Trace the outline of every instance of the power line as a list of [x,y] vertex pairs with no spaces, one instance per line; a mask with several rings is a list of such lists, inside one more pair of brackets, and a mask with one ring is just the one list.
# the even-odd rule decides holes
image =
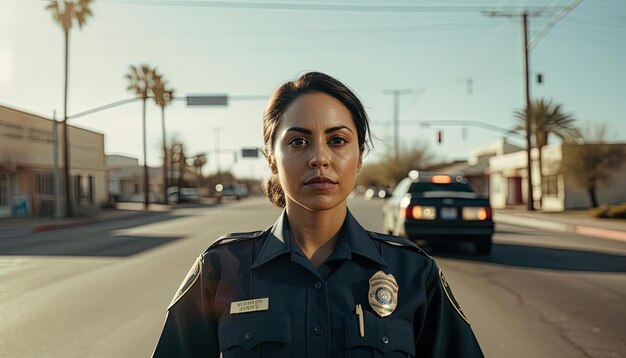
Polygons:
[[573,0],[572,2],[563,8],[556,14],[553,17],[536,35],[531,38],[528,45],[531,51],[538,43],[549,31],[551,29],[570,12],[580,4],[583,0]]
[[[393,13],[397,12],[404,13],[460,13],[489,11],[494,9],[493,6],[470,5],[462,6],[397,5],[365,5],[331,4],[293,3],[259,2],[221,1],[202,0],[198,1],[172,0],[152,0],[148,1],[134,0],[124,0],[114,1],[110,0],[105,4],[136,5],[163,6],[190,7],[204,7],[228,9],[271,10],[306,11],[324,11],[347,12],[373,12],[377,13],[384,12]],[[528,7],[516,6],[498,6],[498,10],[513,11],[517,11],[524,9],[535,11],[548,11],[549,8],[542,6]]]

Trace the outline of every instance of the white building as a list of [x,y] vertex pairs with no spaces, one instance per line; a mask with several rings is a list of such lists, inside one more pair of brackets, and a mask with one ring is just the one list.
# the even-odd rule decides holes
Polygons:
[[[563,169],[563,164],[583,160],[580,153],[582,147],[575,144],[553,144],[544,147],[542,151],[542,172],[543,178],[541,182],[538,164],[538,152],[535,148],[531,153],[533,162],[533,195],[536,202],[541,196],[542,200],[540,207],[542,211],[562,211],[568,209],[577,209],[588,208],[590,204],[587,190],[581,187],[574,173]],[[490,195],[491,203],[494,208],[504,208],[508,206],[527,204],[527,158],[525,149],[515,152],[494,156],[489,159],[489,169]],[[601,182],[596,191],[599,204],[617,204],[626,202],[626,187],[622,178],[626,177],[626,163],[620,167],[611,168],[612,179],[604,186]],[[611,149],[623,152],[626,157],[626,144],[593,144],[598,148]]]
[[[63,182],[63,148],[61,139],[63,134],[63,127],[58,121],[0,105],[0,217],[17,216],[52,216],[56,210],[58,215],[65,211],[65,186]],[[106,172],[104,161],[104,135],[69,125],[71,195],[76,215],[87,215],[96,212],[107,199]],[[55,167],[55,152],[58,163]]]
[[[144,167],[139,164],[138,159],[119,155],[106,155],[106,165],[109,171],[108,188],[109,194],[112,200],[126,202],[130,201],[135,202],[144,202]],[[163,185],[162,168],[148,168],[149,182],[149,198],[150,202],[158,202],[162,201],[163,194]]]

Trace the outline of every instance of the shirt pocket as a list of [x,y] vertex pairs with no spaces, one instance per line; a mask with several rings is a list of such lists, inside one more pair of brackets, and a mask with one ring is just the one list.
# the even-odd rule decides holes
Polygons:
[[345,341],[346,357],[415,357],[415,345],[412,324],[405,320],[393,317],[387,317],[381,318],[368,311],[364,311],[364,337],[360,336],[359,320],[357,314],[346,318],[345,323]]
[[291,323],[290,317],[286,316],[277,316],[255,315],[253,316],[231,316],[224,320],[218,322],[218,331],[219,347],[224,358],[281,357],[289,357],[290,346],[292,338]]

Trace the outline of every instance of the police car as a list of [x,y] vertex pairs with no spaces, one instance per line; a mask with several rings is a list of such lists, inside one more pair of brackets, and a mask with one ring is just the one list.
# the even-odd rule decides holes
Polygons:
[[482,197],[468,181],[462,175],[445,175],[411,171],[408,177],[399,182],[391,196],[385,203],[383,207],[383,224],[385,232],[403,237],[415,241],[426,241],[429,245],[469,242],[474,244],[476,252],[481,255],[487,255],[491,252],[494,227],[491,208],[488,198]]

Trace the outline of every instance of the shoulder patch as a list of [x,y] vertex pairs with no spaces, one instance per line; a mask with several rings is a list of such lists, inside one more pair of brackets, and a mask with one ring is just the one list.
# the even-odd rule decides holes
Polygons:
[[168,310],[178,302],[193,286],[197,281],[202,269],[203,263],[203,259],[201,254],[196,260],[179,288],[173,298],[169,306],[168,305]]
[[250,232],[229,233],[224,235],[217,239],[214,243],[210,245],[209,249],[218,246],[231,243],[244,241],[246,240],[258,238],[262,236],[266,231],[254,231]]
[[461,309],[460,305],[455,298],[449,285],[444,276],[443,271],[439,268],[439,276],[443,290],[447,298],[456,311],[465,322],[470,325],[469,321]]
[[367,231],[370,237],[377,240],[381,241],[393,246],[404,247],[411,249],[418,252],[429,259],[434,260],[418,246],[410,240],[397,236],[379,233],[371,231]]

